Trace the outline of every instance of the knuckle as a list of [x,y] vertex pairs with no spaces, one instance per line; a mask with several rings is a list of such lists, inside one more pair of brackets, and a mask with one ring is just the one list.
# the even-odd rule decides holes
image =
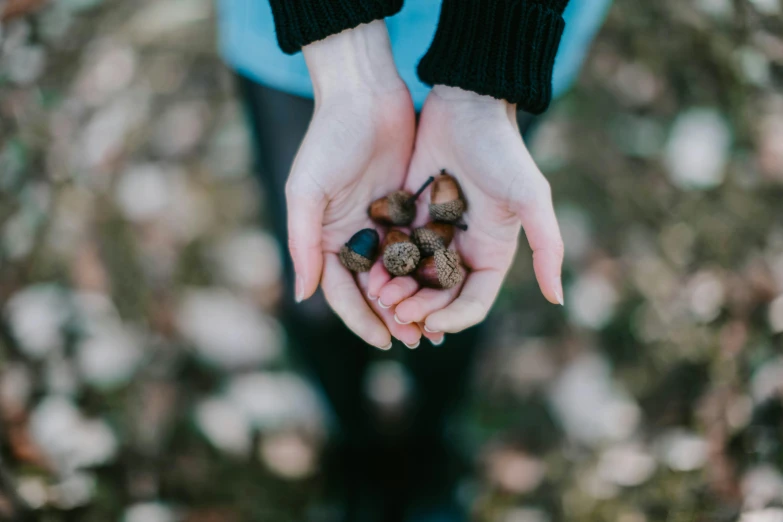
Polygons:
[[507,190],[508,195],[512,203],[523,208],[527,207],[532,200],[536,199],[529,185],[522,176],[514,176]]
[[297,236],[290,235],[287,243],[289,251],[293,253],[298,252],[304,251],[305,247],[302,242]]
[[550,198],[552,194],[552,190],[550,182],[542,175],[538,176],[538,180],[536,183],[537,190],[540,195],[544,195]]
[[515,181],[509,189],[510,198],[522,209],[532,209],[546,205],[551,205],[552,192],[550,182],[542,175],[538,175],[530,178],[520,178]]
[[542,176],[539,176],[532,184],[534,188],[530,191],[533,195],[530,206],[541,212],[545,212],[552,208],[552,191],[551,186],[548,180]]
[[565,246],[562,238],[558,237],[553,242],[551,249],[555,256],[561,259],[564,257],[565,250]]
[[290,199],[296,192],[296,186],[295,181],[291,178],[289,176],[289,178],[286,182],[284,190],[286,198]]
[[310,184],[306,180],[302,180],[301,176],[291,175],[286,182],[284,192],[288,201],[297,201],[295,200],[305,201],[308,199],[314,200],[318,198],[318,189]]

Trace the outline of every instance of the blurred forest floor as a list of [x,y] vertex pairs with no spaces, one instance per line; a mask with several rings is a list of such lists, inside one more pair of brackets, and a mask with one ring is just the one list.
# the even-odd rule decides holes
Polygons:
[[[3,20],[0,35],[0,520],[26,512],[43,521],[210,522],[319,519],[329,510],[319,502],[319,456],[326,439],[327,417],[316,390],[292,369],[275,312],[280,289],[280,247],[263,226],[263,199],[250,174],[248,136],[231,77],[214,50],[214,7],[209,0],[13,0],[5,13],[39,3],[40,10]],[[524,248],[496,307],[494,338],[486,343],[460,441],[466,453],[476,455],[477,472],[460,490],[478,520],[506,522],[588,521],[595,522],[711,521],[780,522],[783,518],[783,47],[783,7],[778,0],[663,0],[655,2],[616,1],[574,90],[553,106],[529,145],[552,183],[567,249],[565,309],[546,305],[536,287]],[[395,355],[381,354],[368,390],[381,408],[393,407],[410,392]]]

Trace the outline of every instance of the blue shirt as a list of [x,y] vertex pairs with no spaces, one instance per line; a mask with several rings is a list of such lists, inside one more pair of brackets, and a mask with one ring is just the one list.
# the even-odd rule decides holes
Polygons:
[[[312,86],[302,53],[291,56],[284,54],[277,43],[270,4],[264,0],[219,0],[220,49],[225,61],[238,72],[266,86],[304,97],[313,97]],[[421,108],[429,89],[416,75],[416,66],[432,41],[437,25],[441,0],[409,0],[398,14],[386,19],[396,63],[401,76],[408,86],[417,109]],[[578,73],[589,46],[603,20],[611,0],[571,0],[564,14],[566,25],[556,59],[553,77],[553,96],[557,97],[569,88]]]

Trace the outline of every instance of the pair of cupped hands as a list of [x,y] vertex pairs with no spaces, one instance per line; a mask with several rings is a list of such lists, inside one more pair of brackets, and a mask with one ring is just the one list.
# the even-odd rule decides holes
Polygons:
[[[303,51],[314,87],[315,112],[293,165],[286,187],[290,251],[296,274],[296,301],[308,299],[321,284],[326,300],[343,322],[367,343],[383,349],[390,348],[393,336],[412,348],[419,345],[422,335],[438,346],[446,333],[459,332],[484,320],[514,259],[521,226],[533,251],[534,271],[543,294],[549,302],[563,304],[561,273],[563,244],[553,207],[550,187],[525,147],[517,125],[515,104],[452,87],[434,85],[421,111],[418,126],[411,97],[395,66],[385,22],[376,20],[303,47]],[[431,176],[445,168],[459,180],[468,208],[463,218],[470,228],[457,232],[450,248],[458,250],[468,271],[463,284],[448,290],[421,288],[411,276],[391,278],[379,259],[369,273],[353,274],[341,265],[337,252],[355,232],[374,225],[368,217],[367,208],[372,201],[400,188],[414,192]],[[429,191],[419,198],[416,227],[428,222]]]

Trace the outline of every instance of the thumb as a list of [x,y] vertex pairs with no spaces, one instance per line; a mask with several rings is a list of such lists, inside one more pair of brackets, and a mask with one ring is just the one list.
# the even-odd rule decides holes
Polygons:
[[518,212],[525,233],[533,253],[533,261],[536,277],[543,294],[551,303],[563,305],[563,295],[561,273],[564,254],[563,242],[553,206],[551,192],[547,182],[536,198],[529,198],[527,204],[522,205]]
[[300,302],[312,296],[318,287],[320,282],[323,265],[322,238],[322,228],[323,218],[326,206],[326,199],[322,196],[314,196],[291,190],[287,186],[286,195],[288,218],[288,246],[293,261],[296,278],[295,285],[295,302]]

